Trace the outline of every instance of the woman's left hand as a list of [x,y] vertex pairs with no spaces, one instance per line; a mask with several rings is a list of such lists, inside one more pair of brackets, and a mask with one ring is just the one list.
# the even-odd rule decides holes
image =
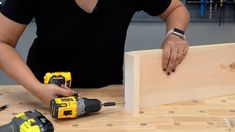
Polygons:
[[186,55],[188,51],[189,46],[187,41],[173,34],[169,34],[167,38],[164,41],[162,45],[163,52],[162,65],[163,70],[165,71],[167,75],[169,75],[173,72],[175,72],[177,67],[182,61]]

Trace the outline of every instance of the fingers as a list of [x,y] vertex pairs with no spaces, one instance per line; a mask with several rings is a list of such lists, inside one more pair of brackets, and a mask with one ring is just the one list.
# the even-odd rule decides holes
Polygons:
[[58,94],[60,96],[72,96],[74,94],[73,90],[69,89],[67,89],[59,88],[58,91],[57,95]]
[[187,54],[188,52],[188,46],[185,46],[183,50],[182,55],[180,59],[179,64],[181,63]]
[[165,72],[168,68],[168,64],[171,56],[171,48],[169,47],[164,47],[163,53],[162,66],[162,67]]
[[176,70],[172,68],[176,68],[176,65],[178,64],[176,64],[178,60],[178,53],[177,49],[172,49],[171,52],[172,50],[171,54],[167,69],[166,73],[167,71],[167,75],[170,75],[170,73],[175,71]]
[[185,47],[186,48],[182,48],[178,50],[177,55],[177,60],[175,64],[172,69],[172,70],[174,73],[177,67],[182,61],[186,55],[187,53],[187,48]]
[[186,55],[188,51],[188,44],[185,40],[173,38],[172,36],[172,38],[168,38],[168,39],[164,41],[163,54],[162,67],[164,71],[165,71],[167,75],[169,75],[173,72],[175,72],[178,65],[182,62]]
[[81,95],[77,93],[79,92],[73,90],[65,85],[63,84],[59,87],[58,85],[52,84],[48,84],[52,87],[50,88],[53,88],[55,92],[54,97],[54,98],[60,96],[58,97],[62,96],[66,96],[64,97],[69,96],[77,96]]
[[81,96],[80,92],[79,94],[78,91],[73,90],[73,96],[77,96],[75,97]]
[[[71,95],[75,96],[79,96],[81,95],[77,92],[79,91],[72,90],[73,94]],[[68,90],[70,90],[72,89],[66,86],[68,85],[63,84],[62,83],[61,87]]]
[[175,48],[171,49],[170,57],[167,59],[169,60],[163,60],[167,62],[168,61],[168,64],[167,64],[165,72],[168,74],[166,75],[169,75],[173,72],[175,72],[177,67],[181,62],[184,58],[186,54],[186,50],[185,52],[184,49],[180,49]]

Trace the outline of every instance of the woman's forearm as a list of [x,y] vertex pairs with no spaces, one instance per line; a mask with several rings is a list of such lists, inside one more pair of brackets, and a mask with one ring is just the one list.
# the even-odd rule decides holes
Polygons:
[[182,30],[186,30],[187,27],[189,23],[190,17],[190,15],[187,9],[183,3],[179,0],[172,0],[169,6],[160,16],[161,19],[165,21],[166,21],[166,31],[168,31],[173,28],[177,28]]
[[13,47],[9,45],[4,43],[0,43],[0,68],[5,72],[13,79],[23,86],[28,90],[33,93],[36,93],[38,88],[41,87],[41,83],[39,82],[20,56],[17,52]]
[[185,6],[182,3],[178,5],[169,15],[166,20],[167,31],[173,28],[178,28],[182,30],[186,30],[187,27],[189,23],[190,17],[189,13]]

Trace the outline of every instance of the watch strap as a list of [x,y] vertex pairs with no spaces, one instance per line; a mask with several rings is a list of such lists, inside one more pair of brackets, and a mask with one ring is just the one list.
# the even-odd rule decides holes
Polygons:
[[173,34],[185,40],[186,40],[186,39],[184,31],[181,30],[177,28],[174,28],[170,29],[166,34],[166,38],[169,34]]

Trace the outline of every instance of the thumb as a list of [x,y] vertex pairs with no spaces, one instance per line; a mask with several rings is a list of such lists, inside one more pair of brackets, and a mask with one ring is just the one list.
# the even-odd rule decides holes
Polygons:
[[73,91],[70,89],[66,89],[60,88],[58,92],[60,92],[58,94],[62,96],[72,96],[73,95]]

